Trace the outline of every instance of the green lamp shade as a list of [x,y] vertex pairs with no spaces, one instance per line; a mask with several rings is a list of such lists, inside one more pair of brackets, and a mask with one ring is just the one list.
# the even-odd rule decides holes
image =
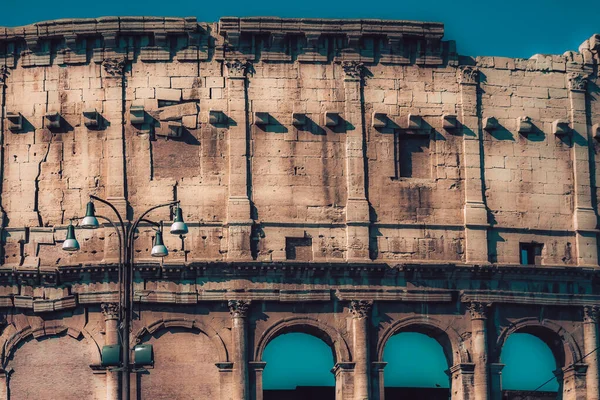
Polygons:
[[121,346],[117,344],[118,345],[106,345],[102,347],[102,360],[101,362],[102,366],[116,366],[120,365],[121,355]]
[[174,221],[170,229],[170,233],[176,235],[180,235],[187,234],[188,232],[188,228],[183,219],[181,207],[177,207]]
[[148,344],[141,345],[136,345],[134,348],[134,361],[135,365],[145,366],[150,365],[154,365],[153,354],[153,349],[152,345]]
[[72,224],[70,224],[67,228],[67,235],[65,241],[63,242],[62,249],[66,251],[72,252],[76,251],[80,249],[80,246],[75,236],[75,232],[74,228]]
[[168,250],[164,244],[163,242],[162,233],[161,231],[157,231],[155,237],[154,244],[151,251],[151,256],[156,257],[164,257],[168,255]]
[[86,214],[79,225],[83,228],[90,229],[95,229],[99,227],[99,223],[95,215],[95,208],[93,202],[89,201],[87,204],[86,210]]

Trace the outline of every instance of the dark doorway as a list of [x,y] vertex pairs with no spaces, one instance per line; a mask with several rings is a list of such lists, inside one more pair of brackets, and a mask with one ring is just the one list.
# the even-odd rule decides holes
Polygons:
[[408,399],[431,400],[446,400],[450,399],[450,390],[443,388],[413,388],[391,387],[385,387],[385,400],[404,400]]
[[263,400],[335,400],[335,387],[322,387],[300,386],[293,390],[265,390],[263,393]]

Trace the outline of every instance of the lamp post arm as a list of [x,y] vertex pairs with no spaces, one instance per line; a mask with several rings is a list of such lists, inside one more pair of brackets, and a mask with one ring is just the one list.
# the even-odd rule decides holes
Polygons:
[[143,218],[152,211],[159,208],[176,205],[181,202],[178,200],[172,202],[166,203],[151,207],[138,217],[133,224],[131,228],[131,233],[129,239],[128,246],[130,250],[130,258],[129,262],[133,265],[134,258],[133,245],[134,238],[137,227],[142,220],[149,222],[152,224],[157,225]]

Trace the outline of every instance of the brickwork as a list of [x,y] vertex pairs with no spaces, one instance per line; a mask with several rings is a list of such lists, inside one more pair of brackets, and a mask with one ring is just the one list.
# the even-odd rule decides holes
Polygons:
[[[96,230],[76,229],[81,251],[68,254],[61,249],[70,219],[82,216],[90,194],[110,200],[128,222],[156,204],[179,200],[190,231],[185,237],[164,234],[169,256],[158,262],[150,256],[154,227],[142,222],[135,238],[134,299],[137,308],[130,342],[154,344],[156,365],[148,374],[134,375],[134,391],[143,398],[262,399],[262,352],[272,338],[287,332],[307,332],[322,338],[335,351],[336,399],[380,399],[383,395],[383,349],[388,338],[401,331],[418,331],[438,339],[447,356],[453,399],[496,399],[501,389],[500,349],[510,332],[531,332],[548,342],[556,358],[564,399],[598,399],[598,371],[597,358],[580,360],[597,339],[597,321],[583,320],[584,307],[598,305],[598,185],[600,166],[599,35],[592,36],[575,52],[522,59],[459,56],[454,42],[443,40],[443,24],[406,21],[225,18],[214,24],[198,23],[195,18],[109,17],[94,19],[49,21],[19,28],[0,28],[0,89],[2,148],[0,305],[4,318],[2,368],[15,374],[0,384],[0,398],[26,398],[51,382],[64,381],[74,369],[82,375],[46,398],[114,398],[114,373],[99,366],[99,348],[115,341],[113,328],[102,316],[100,304],[118,302],[118,237],[109,223]],[[48,357],[66,359],[52,374],[28,379],[22,371],[47,366]],[[167,228],[174,216],[164,207],[148,215]],[[97,202],[97,214],[114,219],[111,209]],[[356,318],[359,305],[368,304],[368,311]]]

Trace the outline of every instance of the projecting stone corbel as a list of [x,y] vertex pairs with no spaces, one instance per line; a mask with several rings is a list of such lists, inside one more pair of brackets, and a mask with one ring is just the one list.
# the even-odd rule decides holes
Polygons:
[[407,129],[412,130],[419,130],[421,129],[423,124],[423,120],[421,116],[410,114],[409,114],[407,118]]
[[178,138],[182,137],[183,129],[183,125],[181,121],[167,121],[161,122],[160,127],[155,129],[155,135],[160,136]]
[[385,128],[388,124],[388,117],[386,113],[374,112],[373,111],[372,120],[372,126],[375,128]]
[[518,117],[517,120],[517,131],[521,134],[526,136],[527,135],[533,132],[534,128],[534,126],[529,117],[525,116],[523,117]]
[[483,129],[488,132],[490,132],[498,129],[499,125],[498,120],[494,117],[487,117],[483,119]]
[[227,118],[224,112],[220,110],[209,110],[209,124],[214,125],[225,125],[227,121]]
[[325,114],[325,126],[330,127],[334,127],[339,125],[340,119],[340,115],[338,112],[332,111],[326,111]]
[[265,112],[255,112],[254,115],[254,124],[258,126],[264,126],[269,125],[270,120],[269,113]]
[[299,127],[303,127],[306,123],[306,114],[304,113],[295,113],[295,111],[292,115],[292,125],[298,128]]
[[568,120],[563,120],[559,119],[552,122],[552,133],[557,136],[561,136],[570,135],[571,131]]
[[92,109],[87,109],[83,111],[84,124],[87,128],[92,129],[97,129],[100,125],[100,116],[96,109],[94,108],[90,108]]
[[19,113],[7,112],[6,117],[8,121],[8,127],[11,132],[17,132],[22,130],[23,126],[23,118],[21,114]]
[[459,124],[456,115],[452,115],[448,114],[442,116],[442,124],[444,129],[447,130],[454,130],[458,128]]
[[49,112],[45,114],[44,119],[45,121],[44,125],[46,129],[53,130],[57,130],[61,128],[61,118],[62,120],[60,113],[56,112]]
[[130,123],[133,125],[140,125],[144,124],[145,120],[145,113],[144,106],[134,106],[132,105],[130,109]]

